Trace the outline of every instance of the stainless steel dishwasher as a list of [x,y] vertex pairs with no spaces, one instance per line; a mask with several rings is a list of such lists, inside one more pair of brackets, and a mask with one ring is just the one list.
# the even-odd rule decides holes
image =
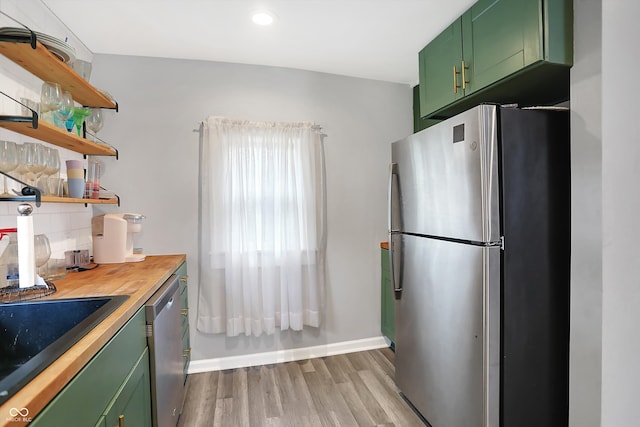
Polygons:
[[183,370],[183,358],[181,332],[182,319],[179,292],[179,280],[176,275],[172,275],[146,304],[147,339],[150,351],[153,426],[157,427],[176,427],[182,408],[184,393]]

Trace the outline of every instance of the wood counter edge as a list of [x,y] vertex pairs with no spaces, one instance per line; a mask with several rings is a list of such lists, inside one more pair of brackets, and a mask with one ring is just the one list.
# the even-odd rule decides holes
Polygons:
[[[147,260],[162,264],[155,269],[164,271],[153,279],[146,277],[129,279],[128,283],[141,282],[142,286],[133,293],[126,293],[126,287],[116,286],[111,293],[103,286],[100,291],[93,292],[89,295],[82,290],[66,289],[61,285],[56,284],[60,292],[52,295],[49,299],[72,298],[86,296],[129,295],[127,299],[113,312],[20,390],[0,406],[0,426],[24,426],[31,421],[22,421],[21,416],[13,417],[9,414],[12,408],[20,410],[27,407],[28,411],[27,419],[34,419],[56,396],[139,310],[186,259],[186,254],[178,255],[147,256]],[[103,282],[112,282],[121,278],[116,272],[112,277],[105,277]],[[117,269],[116,264],[103,267],[103,271]],[[102,273],[92,271],[92,278]],[[130,265],[134,271],[136,266]],[[20,417],[18,422],[13,420]]]

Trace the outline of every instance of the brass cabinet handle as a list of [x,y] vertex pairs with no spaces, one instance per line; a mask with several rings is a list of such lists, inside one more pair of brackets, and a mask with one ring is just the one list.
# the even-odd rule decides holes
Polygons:
[[466,88],[466,86],[469,82],[466,80],[465,71],[466,70],[470,69],[468,68],[470,67],[466,66],[464,60],[462,60],[461,63],[461,73],[462,85],[462,89],[465,90]]
[[187,283],[188,279],[188,275],[187,275],[180,277],[180,279],[179,280],[183,283]]
[[184,358],[188,358],[190,357],[191,349],[192,348],[187,348],[183,350],[183,356]]
[[125,427],[124,419],[124,415],[120,414],[118,418],[118,427]]
[[454,64],[453,69],[453,88],[454,94],[457,93],[459,87],[460,87],[457,83],[457,75],[460,74],[457,70],[456,66]]
[[181,309],[181,314],[186,317],[188,316],[188,312],[189,312],[188,308],[185,308]]

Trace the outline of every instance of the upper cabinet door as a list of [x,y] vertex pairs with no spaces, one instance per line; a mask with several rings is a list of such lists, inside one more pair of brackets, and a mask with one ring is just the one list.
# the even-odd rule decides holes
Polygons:
[[458,99],[463,97],[461,66],[462,56],[462,34],[461,19],[458,18],[419,53],[419,67],[420,83],[419,88],[420,110],[424,116],[426,112],[431,112]]
[[422,118],[441,119],[450,117],[483,102],[529,105],[552,105],[569,99],[569,72],[573,58],[573,0],[478,0],[474,5],[423,49],[419,55],[419,84],[420,114]]
[[467,72],[469,76],[465,94],[472,93],[504,78],[543,58],[543,19],[541,0],[480,0],[462,16],[463,52],[465,64],[471,69]]

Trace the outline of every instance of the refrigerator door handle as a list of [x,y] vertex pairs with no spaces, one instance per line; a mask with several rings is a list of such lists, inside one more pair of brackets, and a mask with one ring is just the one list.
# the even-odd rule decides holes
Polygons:
[[400,245],[395,245],[393,237],[399,235],[394,232],[389,232],[389,248],[388,252],[389,260],[389,268],[390,280],[392,288],[394,292],[395,299],[400,299],[403,289],[400,280],[396,280],[396,270],[394,260],[394,255],[400,255]]
[[389,173],[388,190],[388,231],[390,236],[392,232],[398,230],[393,230],[393,223],[394,225],[393,216],[393,211],[394,189],[394,177],[398,176],[397,170],[398,168],[397,163],[390,163]]
[[389,262],[390,282],[395,294],[395,298],[399,300],[402,290],[402,286],[396,286],[396,278],[394,258],[394,253],[400,253],[400,247],[395,248],[393,236],[400,230],[394,230],[393,226],[394,224],[393,216],[394,206],[393,207],[395,185],[394,184],[394,177],[398,177],[398,168],[397,163],[391,163],[389,172],[388,203],[388,220]]

